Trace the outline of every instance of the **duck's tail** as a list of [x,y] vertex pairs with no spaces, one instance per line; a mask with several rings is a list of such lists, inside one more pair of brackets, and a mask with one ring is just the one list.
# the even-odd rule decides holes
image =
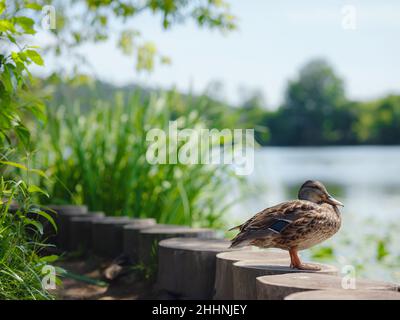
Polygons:
[[228,230],[228,231],[232,231],[238,229],[239,230],[240,229],[242,225],[238,225],[238,226],[233,227]]
[[[255,242],[258,239],[264,239],[263,247],[268,247],[266,241],[266,236],[268,236],[269,232],[265,230],[249,230],[243,229],[231,240],[231,244],[230,248],[238,248],[251,245],[256,245]],[[233,228],[231,229],[240,229],[241,225]]]
[[243,234],[238,234],[236,237],[231,240],[231,244],[229,248],[240,248],[248,246],[253,239],[245,239],[247,238],[243,237]]
[[[231,243],[230,248],[238,248],[246,246],[248,246],[253,239],[252,238],[248,238],[248,236],[247,232],[239,232],[232,240],[231,238]],[[241,225],[235,227],[230,229],[230,231],[233,230],[238,229],[240,230]]]
[[[232,239],[231,240],[231,244],[229,248],[239,247],[239,245],[241,241],[241,233],[239,233]],[[227,231],[240,230],[242,225],[238,225],[236,226],[231,228]]]
[[237,239],[235,238],[231,240],[231,244],[229,248],[239,248],[244,247],[250,245],[252,240],[242,239]]

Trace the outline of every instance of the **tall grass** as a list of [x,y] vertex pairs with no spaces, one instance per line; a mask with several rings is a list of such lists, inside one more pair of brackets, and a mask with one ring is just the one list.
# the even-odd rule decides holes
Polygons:
[[[51,256],[40,257],[39,254],[43,246],[40,242],[40,235],[42,228],[41,223],[33,217],[36,215],[43,215],[42,217],[51,219],[46,213],[42,212],[31,203],[31,194],[38,188],[27,185],[23,180],[5,180],[2,176],[0,179],[0,299],[11,299],[16,300],[27,299],[32,300],[53,299],[52,295],[42,287],[43,268],[48,262],[52,261],[57,257]],[[18,204],[19,209],[10,209],[11,203]]]
[[[71,202],[87,204],[91,210],[103,210],[109,215],[125,215],[137,217],[155,217],[158,222],[204,226],[220,226],[222,215],[229,206],[226,196],[230,189],[229,184],[239,182],[232,173],[232,169],[225,165],[150,164],[146,159],[148,144],[146,137],[148,130],[155,128],[162,129],[168,132],[169,121],[174,118],[176,107],[188,102],[174,92],[145,95],[135,92],[127,105],[120,95],[112,105],[99,101],[83,114],[77,104],[55,109],[50,108],[48,126],[43,130],[36,131],[37,149],[43,151],[37,155],[36,160],[41,168],[48,168],[51,184],[46,183],[46,188],[52,196],[51,202]],[[193,112],[175,119],[180,128],[201,128],[205,126],[200,114]]]

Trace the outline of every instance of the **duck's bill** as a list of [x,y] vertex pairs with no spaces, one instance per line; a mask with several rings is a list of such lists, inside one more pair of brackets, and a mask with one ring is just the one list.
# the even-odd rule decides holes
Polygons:
[[332,205],[340,206],[344,207],[343,203],[342,203],[331,196],[328,196],[327,200],[326,202]]

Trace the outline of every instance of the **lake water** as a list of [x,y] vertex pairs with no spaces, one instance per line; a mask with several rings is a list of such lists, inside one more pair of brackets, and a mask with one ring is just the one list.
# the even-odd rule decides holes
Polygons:
[[345,204],[344,213],[349,212],[360,216],[391,220],[400,218],[400,147],[339,147],[297,148],[267,147],[255,151],[255,167],[253,172],[248,178],[247,186],[253,189],[252,196],[240,206],[235,208],[233,213],[235,217],[243,218],[264,208],[286,200],[296,198],[298,189],[302,183],[309,179],[316,179],[324,183],[330,193]]
[[[231,210],[229,217],[232,224],[242,222],[264,208],[274,205],[287,200],[296,198],[298,189],[305,180],[314,179],[321,181],[332,195],[346,205],[342,210],[343,222],[343,227],[335,237],[327,242],[338,253],[340,264],[356,262],[366,267],[367,274],[371,277],[394,280],[400,279],[400,209],[400,147],[347,146],[345,147],[292,148],[280,147],[269,147],[261,148],[255,152],[255,167],[253,173],[248,177],[244,191],[236,190],[235,197],[243,197]],[[388,256],[378,262],[374,259],[377,255],[377,245],[383,241],[386,245],[385,249],[390,251],[390,270],[380,264],[388,259]]]

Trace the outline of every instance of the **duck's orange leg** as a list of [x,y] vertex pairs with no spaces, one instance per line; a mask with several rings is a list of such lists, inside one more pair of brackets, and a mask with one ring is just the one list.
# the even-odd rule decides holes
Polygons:
[[289,251],[289,253],[291,261],[290,267],[294,269],[304,270],[317,271],[321,270],[322,269],[318,266],[317,265],[303,264],[300,259],[298,255],[297,250],[296,248],[290,248]]

